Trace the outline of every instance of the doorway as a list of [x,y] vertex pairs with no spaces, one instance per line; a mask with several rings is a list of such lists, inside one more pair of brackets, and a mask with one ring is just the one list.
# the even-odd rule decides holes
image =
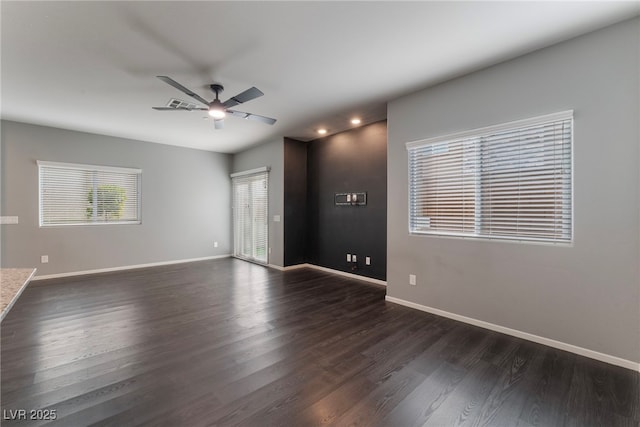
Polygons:
[[264,264],[268,264],[268,171],[265,167],[256,171],[250,171],[232,175],[233,201],[234,245],[234,256],[239,258]]

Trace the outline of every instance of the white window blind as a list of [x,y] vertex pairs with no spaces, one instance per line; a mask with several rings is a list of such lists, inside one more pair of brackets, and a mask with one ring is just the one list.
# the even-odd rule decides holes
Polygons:
[[233,196],[234,242],[234,256],[264,263],[268,263],[268,171],[265,167],[263,171],[236,176],[232,176]]
[[554,242],[572,242],[572,111],[550,115],[407,144],[409,160],[409,218],[410,232],[416,234],[434,234]]
[[39,194],[40,226],[113,224],[125,224],[140,223],[140,185],[141,171],[136,169],[38,161],[39,175]]

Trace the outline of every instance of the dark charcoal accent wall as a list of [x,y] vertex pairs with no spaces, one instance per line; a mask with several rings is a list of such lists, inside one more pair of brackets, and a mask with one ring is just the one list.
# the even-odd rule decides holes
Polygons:
[[284,259],[284,266],[296,265],[307,262],[307,147],[307,143],[284,137]]
[[[386,281],[386,225],[387,205],[387,125],[385,120],[365,126],[309,142],[307,146],[307,188],[308,232],[307,255],[309,263]],[[367,206],[334,206],[334,192],[367,192]],[[346,253],[356,254],[358,258],[358,269],[353,271],[346,261]],[[365,267],[365,256],[371,256],[372,265]]]

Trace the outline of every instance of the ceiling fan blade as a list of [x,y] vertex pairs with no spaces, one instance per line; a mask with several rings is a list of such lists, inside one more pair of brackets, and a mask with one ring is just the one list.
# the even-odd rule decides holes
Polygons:
[[196,108],[176,107],[151,107],[155,110],[162,111],[197,111],[201,110],[204,111],[208,111],[208,108]]
[[251,87],[243,92],[229,99],[223,103],[224,107],[227,108],[232,107],[239,104],[244,103],[264,95],[265,94],[255,87]]
[[224,120],[222,119],[218,119],[220,120],[214,120],[214,128],[216,129],[220,129],[224,128]]
[[205,105],[209,106],[209,102],[200,96],[177,82],[169,77],[165,76],[155,76],[164,82],[168,84],[197,100]]
[[227,109],[226,111],[236,117],[245,118],[245,119],[259,121],[271,125],[272,125],[278,120],[271,118],[255,114],[233,110]]

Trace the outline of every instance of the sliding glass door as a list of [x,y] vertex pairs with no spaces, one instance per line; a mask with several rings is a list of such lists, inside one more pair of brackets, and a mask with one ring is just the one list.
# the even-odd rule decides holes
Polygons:
[[234,256],[245,259],[262,263],[268,263],[268,170],[254,173],[244,174],[236,174],[232,175],[233,195],[234,246]]

